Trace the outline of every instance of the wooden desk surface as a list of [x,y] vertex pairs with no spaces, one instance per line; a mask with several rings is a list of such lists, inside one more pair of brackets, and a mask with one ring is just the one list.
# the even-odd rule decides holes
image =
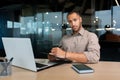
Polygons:
[[71,68],[71,64],[63,64],[58,66],[52,67],[48,69],[37,72],[34,72],[27,70],[15,67],[12,67],[12,75],[10,76],[4,77],[0,77],[0,80],[120,80],[120,62],[100,62],[96,64],[86,64],[91,67],[96,71],[94,73],[84,74],[79,74]]

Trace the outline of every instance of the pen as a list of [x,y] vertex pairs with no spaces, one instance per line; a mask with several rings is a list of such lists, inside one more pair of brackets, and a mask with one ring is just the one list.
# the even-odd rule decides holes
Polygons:
[[4,68],[1,72],[0,75],[2,75],[4,71],[7,71],[8,66],[9,66],[13,59],[13,57],[12,57]]

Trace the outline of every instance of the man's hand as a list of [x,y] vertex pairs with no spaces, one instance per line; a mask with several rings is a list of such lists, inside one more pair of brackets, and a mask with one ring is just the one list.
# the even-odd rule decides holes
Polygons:
[[57,47],[53,48],[52,49],[50,55],[57,56],[55,57],[61,58],[65,58],[65,56],[66,52],[61,49]]
[[49,52],[48,57],[48,59],[51,61],[56,61],[56,58],[53,54],[52,56]]

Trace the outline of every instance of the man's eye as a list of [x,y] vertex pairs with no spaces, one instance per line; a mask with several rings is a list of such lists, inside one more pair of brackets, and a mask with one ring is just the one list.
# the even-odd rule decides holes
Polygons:
[[74,19],[74,21],[77,21],[77,19]]

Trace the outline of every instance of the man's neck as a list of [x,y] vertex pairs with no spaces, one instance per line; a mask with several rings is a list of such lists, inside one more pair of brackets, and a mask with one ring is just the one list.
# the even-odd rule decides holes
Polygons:
[[78,31],[73,31],[73,34],[78,34],[82,27],[81,28],[80,27]]

